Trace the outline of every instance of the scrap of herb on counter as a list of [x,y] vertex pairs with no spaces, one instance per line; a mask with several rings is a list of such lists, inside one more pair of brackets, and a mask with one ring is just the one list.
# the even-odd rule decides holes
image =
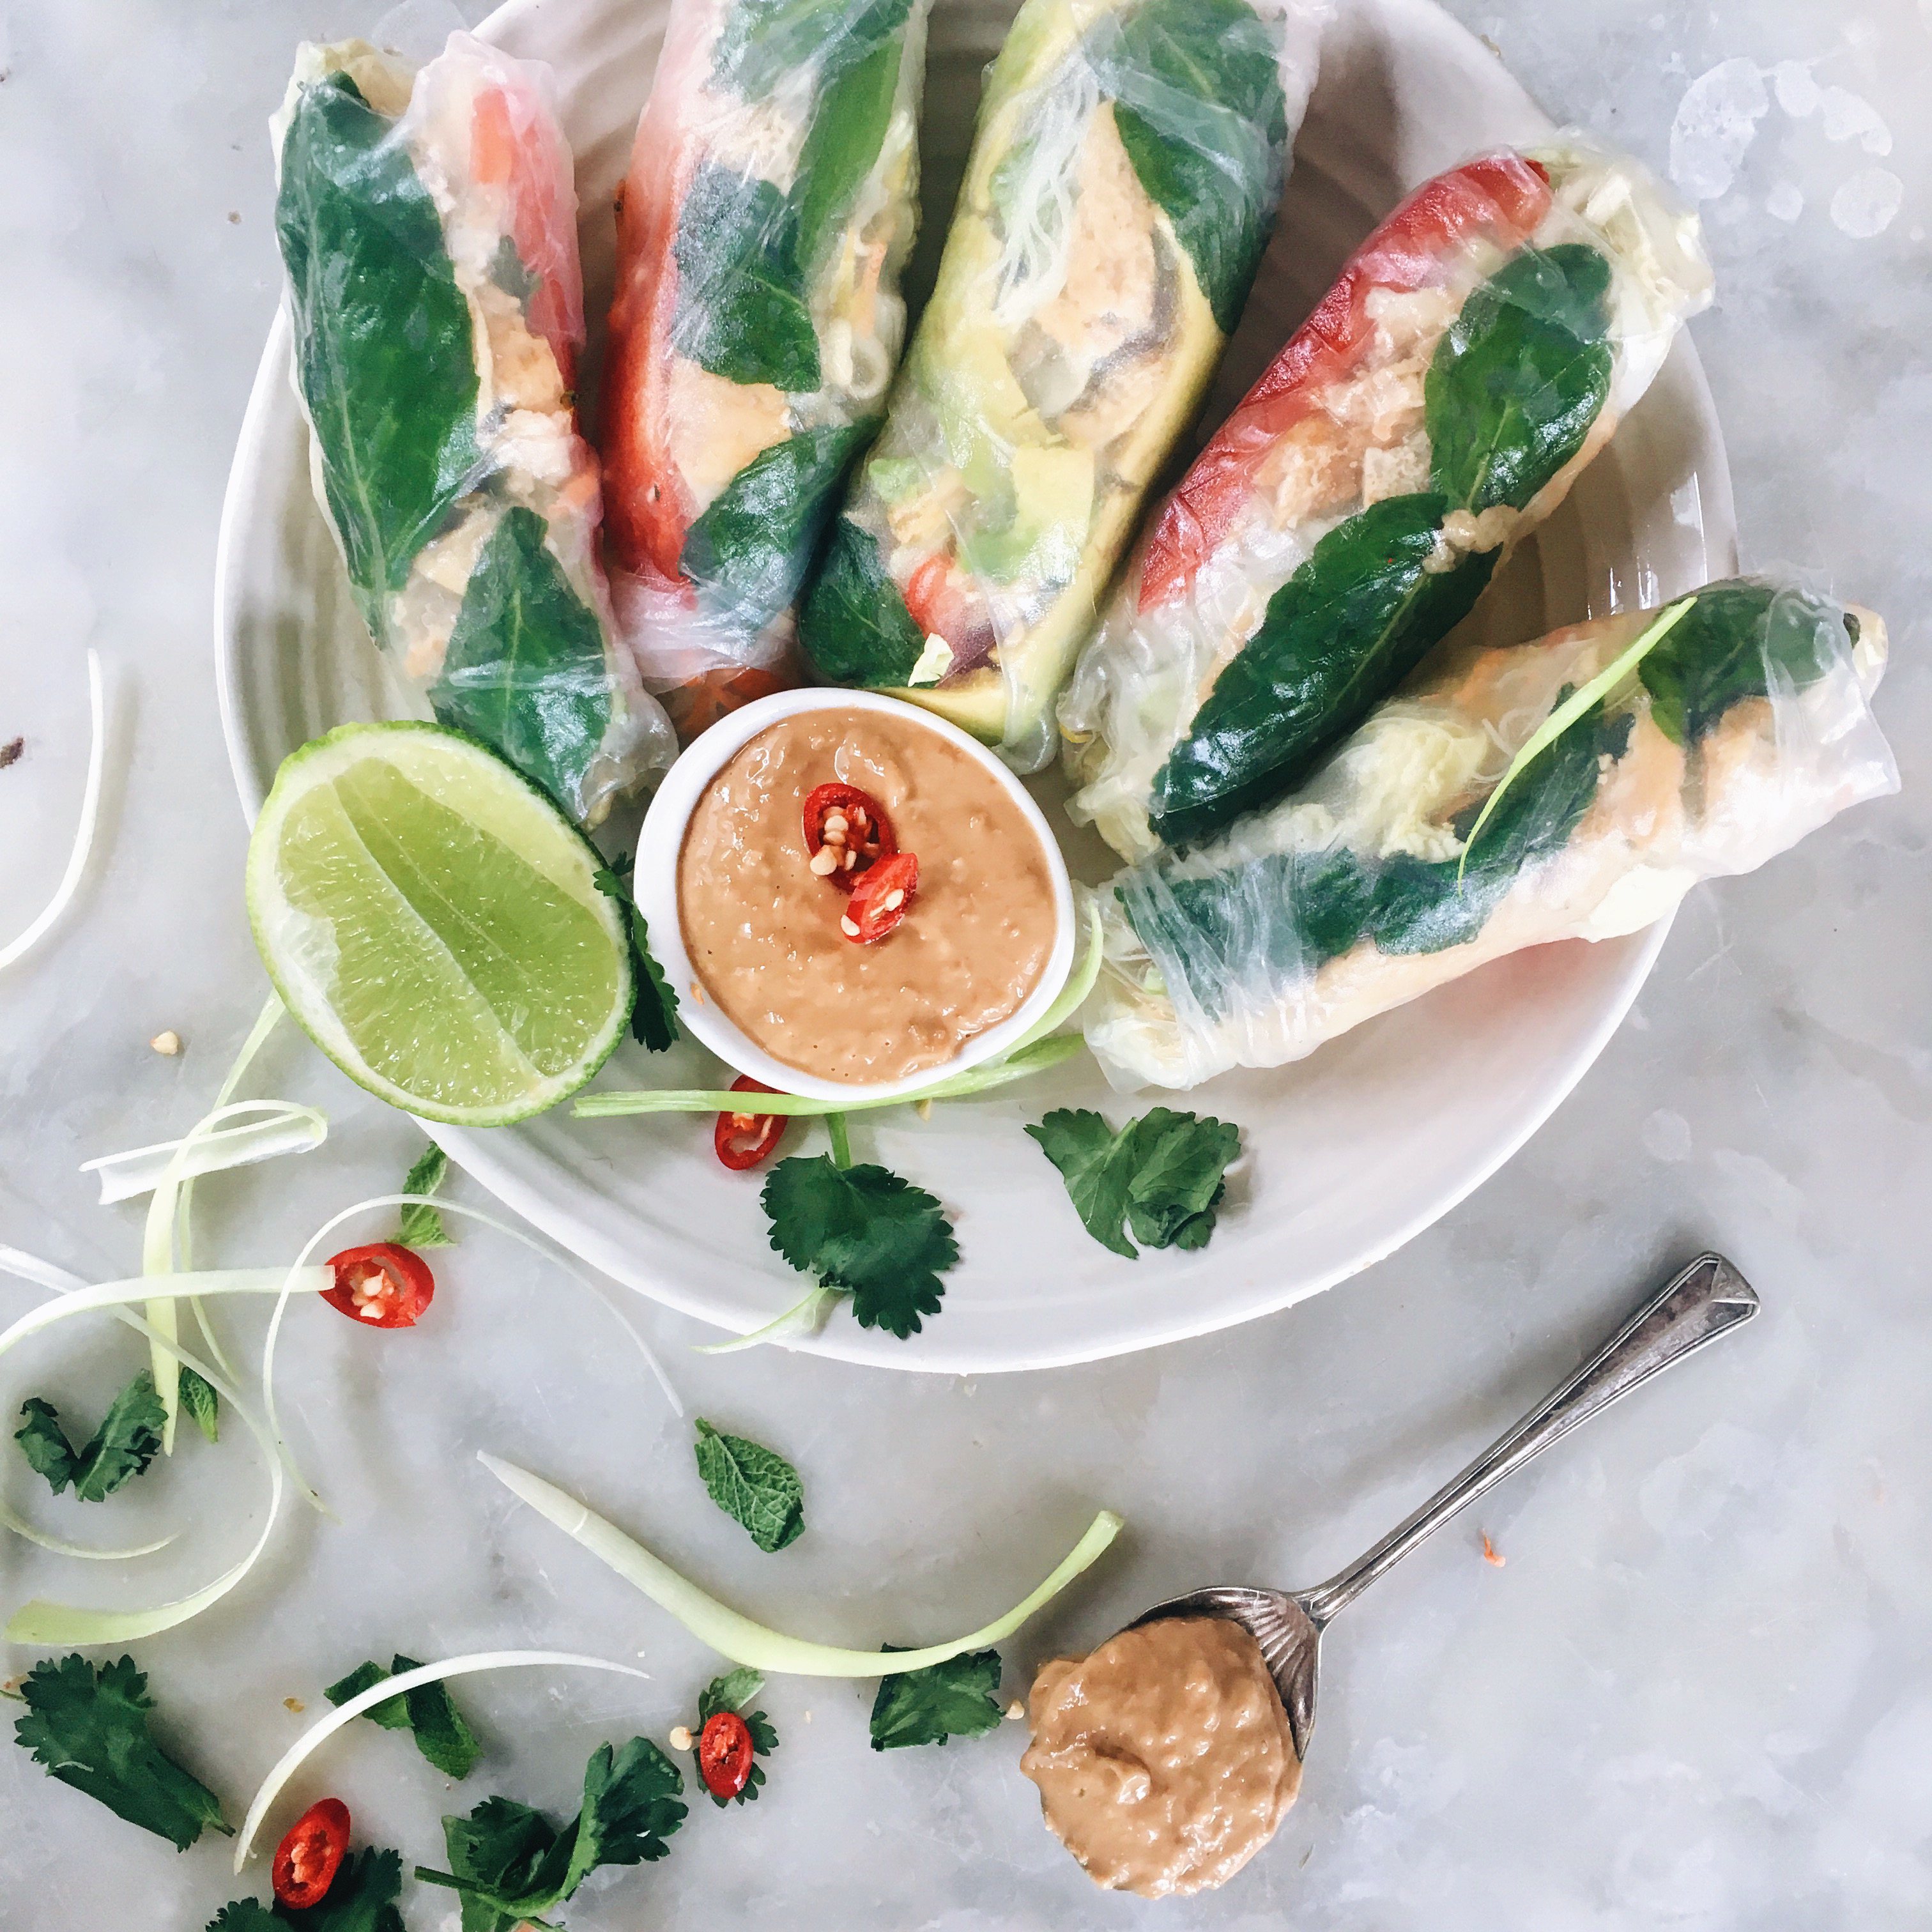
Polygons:
[[743,1527],[759,1548],[771,1554],[788,1546],[804,1530],[802,1484],[794,1466],[773,1452],[748,1439],[721,1432],[704,1418],[696,1420],[695,1458],[699,1472],[712,1502]]
[[[454,1702],[445,1682],[436,1681],[417,1685],[362,1714],[384,1729],[411,1730],[422,1757],[446,1775],[459,1780],[466,1777],[480,1756],[482,1748]],[[393,1676],[422,1668],[422,1662],[398,1653],[388,1671],[370,1660],[325,1689],[324,1696],[332,1705],[339,1706]]]
[[1099,1114],[1087,1110],[1058,1109],[1026,1130],[1060,1171],[1075,1208],[1095,1239],[1120,1256],[1138,1259],[1138,1250],[1123,1232],[1124,1222],[1146,1246],[1196,1250],[1205,1245],[1214,1228],[1216,1210],[1226,1192],[1225,1171],[1240,1154],[1240,1130],[1232,1124],[1156,1107],[1115,1132]]
[[[962,1654],[923,1669],[884,1677],[879,1684],[870,1718],[870,1742],[874,1751],[930,1744],[944,1744],[950,1736],[979,1737],[997,1728],[1004,1714],[998,1698],[1002,1664],[997,1649]],[[908,1648],[887,1644],[881,1647],[886,1654]]]

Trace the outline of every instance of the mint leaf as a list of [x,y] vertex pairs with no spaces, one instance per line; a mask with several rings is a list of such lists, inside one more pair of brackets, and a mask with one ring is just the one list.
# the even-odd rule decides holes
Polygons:
[[[874,1750],[946,1742],[950,1736],[980,1736],[997,1727],[1003,1714],[998,1696],[1002,1666],[997,1649],[962,1654],[920,1670],[885,1676],[880,1683],[870,1719],[871,1743]],[[886,1654],[903,1647],[886,1645],[882,1648]]]
[[1026,1130],[1060,1171],[1075,1208],[1094,1238],[1114,1252],[1136,1259],[1138,1253],[1123,1227],[1144,1246],[1196,1250],[1204,1245],[1214,1230],[1216,1210],[1225,1192],[1225,1170],[1240,1153],[1240,1131],[1234,1124],[1157,1107],[1113,1133],[1100,1114],[1085,1110],[1057,1110]]
[[[445,1682],[437,1681],[418,1685],[371,1707],[362,1714],[386,1729],[410,1729],[422,1757],[443,1774],[459,1780],[468,1775],[482,1754],[482,1747],[455,1706]],[[398,1653],[388,1672],[370,1660],[325,1690],[324,1696],[338,1707],[392,1676],[420,1668],[420,1662]]]
[[[454,1245],[438,1210],[431,1206],[412,1204],[404,1207],[394,1240],[415,1250]],[[410,1169],[400,1191],[406,1194],[434,1195],[440,1189],[447,1177],[448,1162],[446,1153],[432,1142]]]
[[94,1798],[123,1819],[185,1850],[208,1827],[229,1835],[218,1798],[160,1750],[149,1736],[148,1714],[155,1706],[146,1692],[147,1679],[128,1657],[95,1667],[79,1653],[35,1665],[20,1688],[29,1714],[16,1721],[15,1737],[53,1777]]
[[608,1744],[598,1747],[586,1767],[582,1810],[561,1830],[532,1808],[500,1797],[488,1798],[466,1816],[443,1819],[449,1873],[417,1867],[417,1878],[461,1893],[464,1932],[509,1932],[523,1921],[534,1921],[574,1893],[584,1876],[599,1866],[631,1864],[660,1858],[686,1814],[681,1775],[664,1754],[648,1739],[637,1737],[615,1753]]
[[749,1666],[742,1666],[712,1682],[700,1695],[699,1703],[700,1730],[718,1712],[731,1711],[743,1716],[755,1755],[744,1787],[728,1798],[711,1790],[704,1780],[699,1741],[694,1742],[692,1754],[695,1789],[704,1791],[717,1808],[755,1800],[766,1777],[755,1758],[776,1750],[779,1741],[776,1728],[762,1711],[746,1711],[743,1708],[757,1697],[764,1685],[764,1675]]
[[213,1444],[218,1439],[219,1418],[219,1398],[214,1388],[198,1373],[183,1364],[179,1369],[178,1392],[180,1402],[208,1442]]
[[58,1424],[57,1411],[40,1398],[30,1398],[20,1412],[28,1419],[15,1436],[31,1466],[46,1479],[56,1495],[71,1483],[79,1501],[102,1501],[148,1468],[160,1450],[165,1414],[150,1371],[142,1371],[117,1396],[99,1427],[81,1450],[76,1454]]
[[824,1287],[851,1293],[854,1316],[863,1327],[882,1327],[902,1340],[920,1330],[922,1317],[938,1312],[944,1291],[938,1276],[956,1263],[958,1252],[951,1226],[936,1198],[882,1167],[867,1164],[842,1169],[827,1156],[791,1157],[778,1164],[762,1190],[761,1202],[772,1224],[771,1246],[796,1269],[817,1274]]
[[676,1038],[677,997],[650,950],[647,923],[637,908],[626,884],[632,862],[621,856],[610,866],[597,868],[592,879],[598,890],[620,901],[626,916],[637,994],[631,1020],[633,1038],[653,1052],[668,1050]]
[[805,603],[800,621],[800,642],[813,672],[828,684],[895,688],[906,686],[925,648],[925,632],[911,616],[897,584],[884,566],[877,538],[847,516],[840,515]]
[[701,1478],[714,1503],[744,1527],[758,1546],[771,1554],[795,1541],[803,1529],[802,1485],[794,1467],[782,1456],[748,1439],[722,1433],[701,1417],[696,1422],[695,1456]]

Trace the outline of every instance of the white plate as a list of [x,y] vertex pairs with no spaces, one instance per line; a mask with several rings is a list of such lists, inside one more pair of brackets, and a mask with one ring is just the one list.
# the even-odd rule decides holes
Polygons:
[[[1369,1266],[1432,1222],[1502,1165],[1569,1093],[1622,1018],[1661,945],[1663,928],[1618,941],[1549,946],[1502,962],[1347,1036],[1293,1068],[1217,1080],[1191,1103],[1241,1123],[1246,1151],[1210,1246],[1121,1260],[1090,1239],[1022,1123],[1070,1103],[1127,1111],[1084,1064],[988,1101],[859,1117],[858,1148],[940,1194],[954,1214],[962,1252],[940,1316],[909,1342],[862,1329],[842,1309],[809,1348],[842,1359],[952,1373],[1024,1369],[1091,1360],[1222,1328],[1281,1308]],[[1216,422],[1330,282],[1346,253],[1407,188],[1484,146],[1538,137],[1550,124],[1486,48],[1424,0],[1342,0],[1276,236],[1204,422]],[[347,597],[337,556],[310,495],[304,431],[287,380],[287,332],[277,322],[259,370],[230,479],[218,556],[216,652],[225,728],[239,792],[251,816],[286,752],[335,723],[401,709]],[[682,1116],[576,1124],[560,1112],[511,1129],[433,1131],[460,1166],[524,1216],[608,1274],[708,1323],[748,1330],[790,1304],[805,1286],[769,1249],[754,1179],[727,1174],[712,1156],[708,1121]],[[1560,623],[1669,597],[1735,568],[1734,523],[1722,442],[1695,352],[1682,340],[1653,390],[1544,530],[1515,558],[1473,620],[1498,638],[1526,638]],[[592,314],[608,301],[613,242],[608,208],[655,62],[664,11],[660,0],[512,0],[483,30],[503,46],[556,69],[578,163]],[[927,226],[913,277],[922,292],[962,164],[979,74],[1015,8],[999,0],[939,0],[932,33],[926,150]],[[712,1084],[716,1065],[688,1043],[656,1058],[626,1043],[600,1078],[602,1085]],[[1096,846],[1069,837],[1076,871],[1102,877]]]

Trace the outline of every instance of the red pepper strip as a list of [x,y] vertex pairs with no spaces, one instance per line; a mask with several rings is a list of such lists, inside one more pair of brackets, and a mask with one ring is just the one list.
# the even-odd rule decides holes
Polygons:
[[1233,526],[1256,473],[1281,436],[1318,406],[1320,392],[1344,376],[1372,341],[1375,327],[1366,313],[1368,295],[1378,287],[1410,292],[1438,279],[1444,259],[1480,236],[1512,254],[1529,238],[1550,205],[1547,174],[1538,164],[1507,150],[1482,158],[1426,182],[1394,211],[1351,257],[1336,283],[1202,452],[1152,525],[1142,553],[1138,608],[1144,612],[1186,592],[1200,568]]
[[272,1884],[275,1898],[284,1906],[296,1910],[309,1909],[321,1901],[330,1888],[348,1845],[351,1826],[350,1814],[341,1801],[328,1797],[310,1806],[283,1838],[272,1862]]
[[[874,863],[897,852],[896,836],[890,820],[871,794],[854,785],[828,782],[812,790],[802,808],[803,836],[807,853],[814,857],[829,849],[837,863],[822,876],[842,890],[850,892]],[[835,813],[845,821],[832,838],[827,836],[826,822]],[[853,857],[850,866],[843,862],[848,853]]]
[[324,1291],[322,1298],[346,1316],[368,1327],[391,1329],[412,1327],[430,1305],[435,1289],[430,1267],[414,1251],[394,1243],[382,1242],[346,1250],[332,1258],[328,1264],[334,1271],[335,1286]]
[[882,938],[897,927],[906,915],[918,886],[919,870],[916,855],[901,851],[873,865],[853,892],[848,910],[840,925],[847,938],[856,944],[868,944]]
[[[779,1114],[757,1114],[720,1112],[714,1130],[714,1148],[719,1161],[729,1170],[743,1172],[759,1165],[776,1149],[786,1129],[787,1117]],[[734,1081],[730,1090],[738,1093],[769,1093],[778,1091],[748,1076],[740,1076]]]
[[708,1790],[722,1799],[735,1797],[744,1789],[752,1771],[755,1751],[748,1725],[736,1712],[728,1710],[716,1712],[704,1724],[698,1747],[698,1768]]

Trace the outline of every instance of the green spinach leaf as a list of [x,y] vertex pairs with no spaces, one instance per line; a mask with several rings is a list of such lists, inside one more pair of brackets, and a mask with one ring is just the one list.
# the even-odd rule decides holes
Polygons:
[[1652,698],[1652,719],[1672,742],[1688,749],[1695,746],[1734,705],[1780,690],[1802,690],[1828,674],[1857,638],[1856,620],[1834,605],[1801,591],[1747,579],[1708,585],[1698,593],[1696,604],[1640,662],[1638,675]]
[[415,556],[442,526],[478,465],[475,423],[478,386],[469,306],[456,284],[436,207],[388,119],[370,108],[346,75],[337,74],[300,89],[284,140],[274,220],[290,282],[296,374],[318,443],[325,491],[344,545],[350,575],[372,632],[382,636],[382,600],[405,583]]
[[842,515],[800,618],[800,644],[815,675],[829,684],[878,688],[906,686],[925,647],[925,635],[909,613],[899,588],[883,568],[875,537]]
[[1270,601],[1258,629],[1226,668],[1155,778],[1150,822],[1164,842],[1178,846],[1203,840],[1239,814],[1293,788],[1333,742],[1355,725],[1472,607],[1496,566],[1496,552],[1468,554],[1446,572],[1426,569],[1450,503],[1438,492],[1386,498],[1328,532]]
[[142,1371],[122,1390],[83,1448],[75,1453],[58,1424],[57,1411],[40,1398],[29,1398],[20,1412],[27,1420],[15,1436],[31,1466],[47,1480],[56,1496],[72,1483],[78,1501],[102,1501],[147,1469],[161,1449],[165,1414],[150,1371]]
[[760,1199],[772,1226],[771,1246],[795,1268],[818,1275],[824,1287],[851,1293],[853,1313],[862,1327],[881,1327],[902,1340],[921,1330],[921,1317],[937,1315],[944,1291],[938,1277],[956,1262],[958,1251],[950,1224],[936,1198],[880,1166],[863,1165],[842,1168],[829,1156],[795,1156],[778,1162],[764,1185]]
[[484,544],[470,578],[439,678],[428,694],[439,722],[476,736],[548,792],[573,818],[582,815],[584,782],[610,722],[611,700],[602,629],[598,616],[578,596],[546,544],[547,523],[536,511],[517,505],[506,512]]
[[1562,244],[1547,250],[1523,249],[1473,292],[1438,344],[1425,383],[1425,422],[1431,444],[1432,482],[1454,505],[1476,513],[1498,504],[1522,510],[1580,448],[1607,397],[1614,359],[1606,340],[1610,264],[1598,250],[1582,244]]
[[1114,97],[1114,116],[1122,143],[1148,196],[1166,213],[1224,335],[1233,332],[1265,245],[1283,181],[1287,135],[1286,104],[1270,31],[1247,0],[1148,0],[1096,33],[1092,56],[1103,90]]
[[1073,1205],[1091,1234],[1104,1246],[1128,1258],[1138,1258],[1138,1250],[1124,1229],[1146,1246],[1195,1250],[1205,1245],[1214,1228],[1216,1210],[1225,1194],[1225,1171],[1240,1153],[1240,1129],[1230,1123],[1157,1107],[1114,1132],[1100,1114],[1086,1110],[1056,1110],[1026,1130],[1061,1173]]
[[[871,1744],[874,1750],[946,1742],[950,1736],[982,1736],[997,1727],[1003,1715],[998,1696],[1002,1666],[997,1649],[965,1653],[926,1669],[884,1677],[879,1685],[870,1718]],[[886,1645],[882,1648],[886,1654],[904,1647]]]
[[103,1803],[118,1816],[186,1850],[207,1827],[232,1836],[222,1818],[220,1800],[158,1748],[148,1733],[148,1714],[156,1707],[147,1692],[147,1679],[128,1657],[96,1666],[76,1653],[35,1665],[20,1686],[29,1714],[15,1722],[16,1739],[55,1778]]
[[805,298],[796,211],[773,183],[706,161],[697,167],[681,206],[674,250],[680,282],[671,336],[675,349],[716,374],[737,384],[770,383],[788,392],[809,392],[820,386],[818,338]]
[[713,1502],[745,1528],[757,1546],[770,1554],[784,1548],[802,1534],[802,1489],[795,1468],[782,1456],[748,1438],[723,1434],[701,1417],[696,1420],[695,1457],[700,1476]]
[[870,418],[850,426],[830,424],[804,430],[765,449],[738,472],[688,529],[680,562],[685,574],[734,613],[734,622],[759,630],[791,604],[818,551],[851,460],[877,432],[880,418]]

